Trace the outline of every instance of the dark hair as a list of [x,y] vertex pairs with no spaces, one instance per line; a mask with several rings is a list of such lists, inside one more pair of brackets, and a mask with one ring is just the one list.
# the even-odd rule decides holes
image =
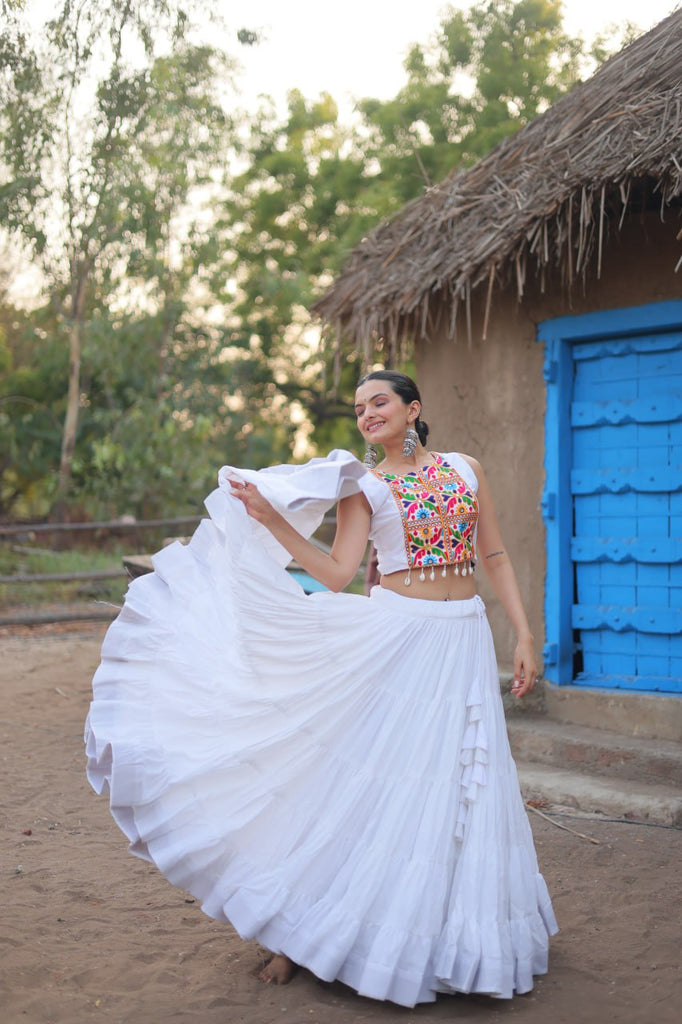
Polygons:
[[[364,375],[358,382],[358,387],[371,380],[383,380],[390,384],[391,388],[403,401],[407,405],[414,401],[418,401],[421,406],[421,397],[416,384],[408,375],[393,370],[377,370]],[[418,416],[414,424],[421,444],[425,446],[429,431],[428,425]]]

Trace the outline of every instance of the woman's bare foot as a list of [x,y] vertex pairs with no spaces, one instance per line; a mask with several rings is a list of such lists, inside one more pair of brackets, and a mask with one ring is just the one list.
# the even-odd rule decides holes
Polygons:
[[275,954],[259,974],[259,979],[266,983],[280,985],[284,985],[290,982],[297,970],[298,965],[286,956],[281,954]]

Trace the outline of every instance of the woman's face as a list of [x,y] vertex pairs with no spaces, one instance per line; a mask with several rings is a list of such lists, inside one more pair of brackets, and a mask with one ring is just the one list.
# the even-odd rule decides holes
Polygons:
[[416,401],[406,405],[400,396],[394,392],[389,382],[381,379],[371,379],[358,386],[355,397],[355,410],[358,428],[367,443],[383,444],[399,438],[401,443],[407,426],[415,421],[420,411],[420,405]]

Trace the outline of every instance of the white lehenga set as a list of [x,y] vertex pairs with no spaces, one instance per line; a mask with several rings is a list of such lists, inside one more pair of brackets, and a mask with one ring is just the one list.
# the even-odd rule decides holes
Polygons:
[[[221,469],[218,488],[206,499],[208,514],[187,546],[176,542],[153,557],[154,572],[132,582],[122,610],[106,635],[86,729],[88,776],[97,792],[109,791],[111,812],[137,855],[154,863],[170,881],[195,895],[206,913],[328,980],[340,979],[364,995],[408,1006],[434,1000],[439,992],[483,993],[505,998],[531,990],[534,976],[547,970],[548,938],[557,928],[547,890],[540,872],[507,738],[492,640],[481,598],[443,602],[405,597],[375,586],[369,596],[326,593],[307,595],[284,568],[290,557],[230,492],[229,478],[253,481],[302,533],[309,535],[338,498],[363,490],[372,508],[372,529],[382,571],[408,559],[403,507],[414,511],[419,489],[370,472],[349,453],[337,451],[302,466],[281,466],[261,471]],[[438,457],[434,475],[449,478],[439,512],[443,524],[459,501],[460,521],[440,548],[425,528],[411,535],[413,570],[452,571],[456,553],[471,554],[473,474],[464,459],[450,454]]]

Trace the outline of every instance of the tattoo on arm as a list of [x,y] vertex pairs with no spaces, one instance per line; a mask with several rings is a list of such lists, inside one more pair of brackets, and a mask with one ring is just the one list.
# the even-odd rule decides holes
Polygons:
[[500,550],[492,553],[487,556],[486,555],[486,559],[490,559],[504,554],[504,550]]

